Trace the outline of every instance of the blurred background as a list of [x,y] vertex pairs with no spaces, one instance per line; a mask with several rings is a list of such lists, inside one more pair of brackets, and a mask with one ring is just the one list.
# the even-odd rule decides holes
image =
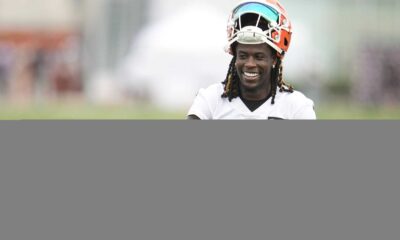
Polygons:
[[[183,119],[199,88],[224,80],[231,57],[225,53],[227,16],[237,0],[0,0],[0,119]],[[281,0],[292,20],[294,32],[291,45],[284,63],[284,75],[287,81],[315,101],[318,119],[400,119],[400,32],[398,28],[400,21],[400,2],[396,0]]]

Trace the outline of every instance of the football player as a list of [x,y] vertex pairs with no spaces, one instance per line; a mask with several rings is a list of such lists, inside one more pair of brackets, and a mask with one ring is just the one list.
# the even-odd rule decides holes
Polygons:
[[283,78],[283,59],[290,45],[292,30],[291,22],[284,7],[276,0],[247,1],[242,2],[236,6],[230,15],[228,25],[228,44],[225,50],[233,56],[226,78],[222,83],[217,83],[199,91],[187,115],[188,119],[309,119],[316,119],[313,101],[300,92],[294,90],[292,86],[286,83]]

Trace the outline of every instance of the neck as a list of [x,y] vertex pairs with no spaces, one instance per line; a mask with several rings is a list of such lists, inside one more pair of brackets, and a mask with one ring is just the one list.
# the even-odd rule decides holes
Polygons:
[[240,91],[241,97],[245,99],[246,100],[253,101],[257,101],[262,100],[266,98],[270,95],[271,90],[271,86],[270,84],[265,88],[253,90],[248,90],[241,88]]

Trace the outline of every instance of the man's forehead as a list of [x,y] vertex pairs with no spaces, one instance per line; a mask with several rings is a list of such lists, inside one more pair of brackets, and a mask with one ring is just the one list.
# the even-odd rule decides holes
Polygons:
[[272,51],[270,47],[265,43],[261,44],[241,44],[239,43],[236,48],[238,52],[241,51],[262,52],[260,53],[271,53]]

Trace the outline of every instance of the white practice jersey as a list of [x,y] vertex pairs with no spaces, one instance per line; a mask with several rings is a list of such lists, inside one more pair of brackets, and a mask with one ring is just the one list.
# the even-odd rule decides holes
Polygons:
[[314,105],[313,101],[306,97],[301,92],[295,91],[291,93],[277,91],[274,104],[271,104],[272,97],[270,98],[258,108],[252,112],[239,97],[235,98],[230,102],[227,98],[222,98],[221,96],[224,90],[222,83],[217,83],[199,91],[187,115],[197,115],[201,120],[214,119],[316,119],[316,115],[314,109]]

